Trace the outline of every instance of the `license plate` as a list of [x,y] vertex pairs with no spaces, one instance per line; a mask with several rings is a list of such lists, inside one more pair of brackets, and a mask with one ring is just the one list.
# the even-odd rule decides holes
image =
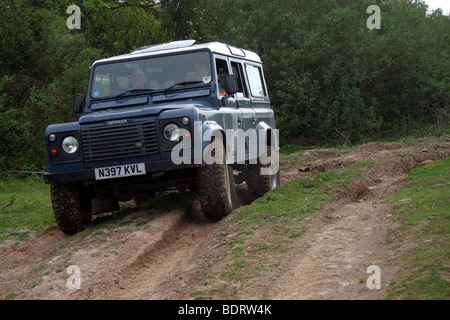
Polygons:
[[114,166],[101,168],[95,168],[95,180],[110,179],[115,178],[126,177],[146,174],[145,165],[144,163],[137,163],[139,164],[134,164]]

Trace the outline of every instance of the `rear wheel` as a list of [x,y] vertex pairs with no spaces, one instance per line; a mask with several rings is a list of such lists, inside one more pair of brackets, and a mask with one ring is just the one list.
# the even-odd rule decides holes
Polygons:
[[93,216],[104,213],[117,211],[120,210],[120,206],[118,201],[116,198],[112,197],[108,197],[106,198],[102,198],[92,199],[91,206],[91,211]]
[[69,234],[75,234],[81,231],[91,224],[92,218],[91,200],[86,193],[83,185],[79,183],[59,183],[51,185],[51,196],[54,214],[57,224],[64,233]]
[[153,195],[154,194],[146,193],[141,193],[134,196],[133,199],[136,205],[138,205],[138,206],[152,199]]
[[[250,164],[246,166],[245,173],[245,177],[248,190],[249,202],[253,201],[258,198],[259,198],[269,191],[280,185],[280,177],[279,170],[275,173],[269,174],[272,163],[263,164],[259,158],[257,164]],[[271,147],[267,147],[267,153],[268,159],[270,159],[271,151]],[[274,168],[278,169],[278,165]]]

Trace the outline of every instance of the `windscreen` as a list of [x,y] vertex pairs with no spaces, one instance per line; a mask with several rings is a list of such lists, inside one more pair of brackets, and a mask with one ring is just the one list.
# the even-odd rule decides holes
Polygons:
[[147,89],[152,90],[164,90],[178,84],[209,84],[212,79],[210,56],[208,52],[195,52],[167,56],[151,57],[97,65],[94,70],[93,83],[91,86],[91,98],[100,98],[114,96],[121,94],[129,90]]

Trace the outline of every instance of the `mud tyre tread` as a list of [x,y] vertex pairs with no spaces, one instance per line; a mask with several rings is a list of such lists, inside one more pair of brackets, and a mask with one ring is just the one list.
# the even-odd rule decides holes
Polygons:
[[225,162],[225,155],[223,146],[218,151],[222,153],[223,163],[221,164],[214,163],[209,165],[205,165],[197,169],[198,198],[200,202],[203,214],[208,220],[217,221],[231,213],[237,201],[234,179],[231,168]]
[[[248,164],[245,170],[245,179],[248,189],[248,197],[250,202],[251,202],[261,197],[266,193],[276,187],[280,185],[280,175],[279,171],[273,175],[261,175],[261,169],[270,167],[270,164],[263,165],[259,159],[258,160],[257,164]],[[271,153],[270,145],[267,150],[268,157]]]
[[75,234],[83,230],[92,223],[92,215],[90,199],[84,194],[83,186],[75,183],[59,183],[51,185],[51,198],[55,219],[58,225],[63,232],[69,235]]
[[260,173],[261,166],[257,165],[250,165],[247,169],[246,176],[246,181],[248,189],[248,196],[250,201],[253,201],[261,197],[266,193],[272,189],[272,176],[262,175]]

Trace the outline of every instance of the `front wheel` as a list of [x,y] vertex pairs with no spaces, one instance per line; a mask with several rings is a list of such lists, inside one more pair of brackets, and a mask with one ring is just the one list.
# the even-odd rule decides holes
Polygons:
[[91,200],[86,193],[83,185],[78,183],[58,183],[51,185],[51,199],[56,222],[63,232],[70,235],[75,234],[81,231],[91,224],[92,218]]
[[230,167],[226,164],[225,149],[221,141],[216,144],[214,151],[216,159],[222,159],[221,163],[215,163],[203,166],[197,169],[198,198],[199,198],[203,213],[206,218],[210,220],[217,221],[223,218],[231,212],[236,201],[236,193],[234,181],[233,172]]

